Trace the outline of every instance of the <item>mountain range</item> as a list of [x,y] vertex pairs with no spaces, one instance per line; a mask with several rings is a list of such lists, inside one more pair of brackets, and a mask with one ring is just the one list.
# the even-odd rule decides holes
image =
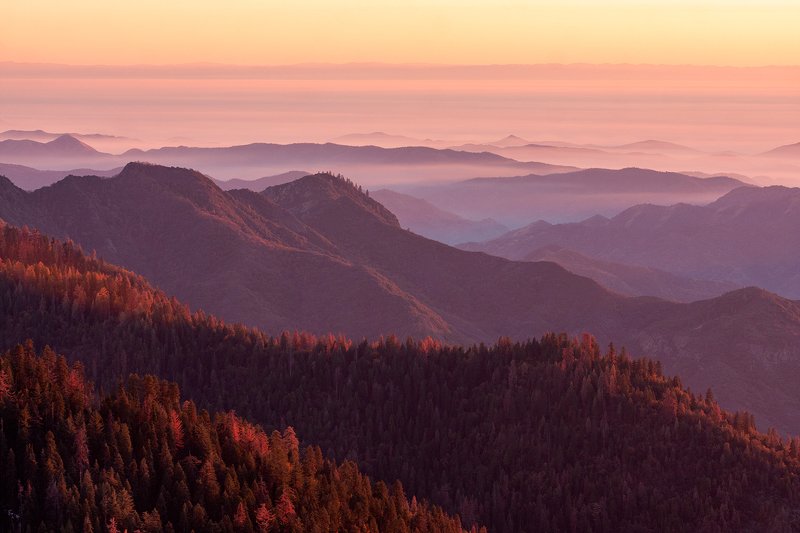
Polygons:
[[597,259],[664,270],[676,275],[735,284],[742,286],[755,285],[794,299],[800,298],[800,235],[795,229],[800,226],[800,188],[774,187],[743,187],[733,190],[717,200],[705,206],[678,204],[670,206],[640,205],[632,207],[612,218],[594,217],[578,223],[562,224],[534,223],[487,242],[464,245],[465,249],[485,252],[512,259],[523,259],[537,249],[554,244]]
[[[302,143],[283,145],[263,143],[217,148],[169,147],[144,151],[131,150],[122,155],[127,161],[135,160],[153,163],[192,167],[222,179],[242,178],[251,179],[270,173],[276,174],[299,168],[308,168],[318,171],[335,170],[357,178],[366,185],[398,181],[409,182],[428,180],[450,180],[474,176],[475,171],[486,172],[492,175],[512,175],[525,168],[528,172],[551,173],[572,170],[572,168],[535,162],[520,162],[490,153],[470,153],[453,150],[424,147],[383,148],[374,146],[348,146],[329,143],[323,144]],[[380,181],[376,181],[375,175],[381,176]]]
[[652,298],[627,298],[549,262],[516,262],[480,253],[462,251],[402,230],[394,214],[346,179],[326,174],[313,175],[257,193],[247,190],[223,191],[202,174],[188,170],[130,163],[115,178],[71,177],[28,194],[6,180],[0,187],[0,217],[13,225],[34,227],[52,236],[71,239],[108,261],[130,268],[191,305],[224,318],[273,331],[300,329],[317,333],[340,332],[360,338],[391,334],[433,337],[453,342],[490,341],[504,335],[521,339],[549,331],[592,332],[604,343],[612,342],[660,359],[667,371],[681,374],[695,391],[712,387],[724,406],[754,412],[761,423],[784,430],[800,427],[800,401],[790,377],[800,373],[800,305],[756,288],[736,291],[711,299],[684,305]]
[[539,248],[521,258],[527,261],[550,261],[560,265],[570,272],[593,279],[603,286],[616,292],[631,296],[653,296],[673,301],[688,302],[712,298],[741,287],[731,283],[694,279],[670,273],[656,268],[638,266],[594,258],[553,244]]
[[510,227],[517,227],[541,219],[553,222],[581,220],[597,214],[614,215],[631,206],[642,202],[668,204],[679,202],[702,203],[711,202],[735,188],[746,185],[739,180],[726,177],[700,178],[672,172],[664,172],[635,168],[627,168],[622,170],[592,169],[549,175],[534,174],[512,177],[490,178],[477,178],[453,183],[408,188],[409,193],[427,200],[440,208],[470,219],[490,218]]
[[312,173],[298,170],[293,170],[279,174],[251,180],[236,179],[224,180],[214,180],[217,185],[224,190],[243,189],[248,189],[256,192],[260,192],[270,186],[277,185],[296,180]]
[[442,210],[425,200],[387,189],[382,189],[375,191],[371,191],[369,195],[385,206],[396,215],[401,226],[409,229],[422,236],[448,244],[456,244],[468,241],[479,241],[491,239],[507,232],[509,228],[491,219],[475,220],[469,220],[450,212]]
[[132,148],[138,142],[136,139],[120,136],[96,133],[57,133],[40,130],[7,130],[0,133],[0,141],[5,140],[26,140],[35,141],[43,143],[49,142],[65,135],[69,136],[90,145],[95,149],[107,151],[119,151]]
[[490,153],[470,153],[454,150],[417,147],[382,148],[374,146],[348,146],[329,143],[325,144],[301,143],[284,145],[263,143],[213,148],[178,146],[146,150],[132,149],[118,155],[100,152],[70,135],[63,135],[49,142],[41,142],[30,140],[0,140],[0,162],[58,171],[65,168],[87,167],[107,170],[134,161],[191,167],[222,180],[239,179],[251,180],[303,168],[309,168],[316,171],[333,169],[355,176],[368,185],[398,181],[412,182],[426,180],[442,181],[472,177],[477,172],[493,175],[513,175],[522,172],[552,173],[573,170],[574,168],[535,162],[520,162]]
[[70,175],[91,175],[105,177],[110,177],[118,174],[123,169],[120,167],[104,171],[93,169],[49,170],[41,170],[27,166],[3,163],[0,163],[0,175],[9,179],[17,186],[25,190],[31,191],[54,183]]
[[620,169],[628,167],[635,167],[666,171],[681,171],[686,168],[686,173],[693,174],[701,173],[734,177],[748,176],[745,181],[759,184],[794,183],[800,169],[797,165],[798,148],[796,144],[776,148],[765,153],[745,153],[729,150],[717,150],[705,151],[672,142],[657,140],[647,140],[618,145],[582,144],[558,141],[545,141],[531,142],[511,136],[513,140],[507,143],[499,141],[484,143],[464,143],[450,146],[454,149],[472,152],[488,152],[521,161],[532,160],[584,168],[597,168]]
[[800,158],[800,142],[791,144],[785,145],[775,148],[765,153],[764,155],[776,157],[796,158]]

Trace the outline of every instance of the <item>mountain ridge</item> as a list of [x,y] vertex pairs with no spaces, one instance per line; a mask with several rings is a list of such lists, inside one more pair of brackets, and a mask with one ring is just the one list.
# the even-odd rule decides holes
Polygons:
[[[157,184],[160,174],[187,173],[189,183],[201,182],[201,203],[164,186],[146,187],[117,178],[71,179],[64,185],[18,194],[13,203],[21,212],[4,211],[8,194],[0,190],[0,217],[15,225],[34,227],[54,237],[68,237],[107,260],[133,270],[192,306],[229,320],[274,331],[299,329],[321,334],[330,332],[370,338],[393,334],[422,338],[428,336],[448,342],[488,342],[501,336],[521,339],[555,330],[576,334],[591,330],[604,345],[612,341],[661,360],[668,372],[679,372],[696,391],[713,385],[722,404],[748,408],[765,423],[783,429],[800,427],[800,398],[785,384],[763,397],[742,397],[739,390],[747,384],[764,384],[794,374],[800,359],[796,341],[800,332],[797,303],[765,294],[756,296],[773,317],[780,317],[786,326],[779,332],[746,313],[747,301],[714,299],[703,305],[682,304],[650,298],[628,298],[612,292],[551,262],[516,262],[479,253],[465,252],[408,232],[354,185],[334,176],[312,177],[266,190],[262,195],[245,190],[224,192],[201,174],[185,170],[134,164],[135,171],[150,173],[149,180]],[[760,358],[783,352],[786,368],[779,369]],[[710,323],[709,328],[697,331],[691,323]],[[703,368],[696,365],[701,356],[709,361]],[[726,322],[714,321],[721,314],[729,317]]]
[[674,274],[737,284],[741,286],[756,285],[793,299],[800,297],[800,279],[797,275],[800,256],[797,251],[800,244],[792,228],[800,223],[800,189],[779,186],[763,187],[738,187],[706,205],[677,204],[666,206],[642,204],[628,208],[607,221],[586,221],[567,224],[543,225],[529,225],[487,242],[467,244],[463,248],[475,251],[483,251],[513,259],[520,258],[538,248],[553,244],[565,247],[598,259],[623,261],[629,264],[663,269]]

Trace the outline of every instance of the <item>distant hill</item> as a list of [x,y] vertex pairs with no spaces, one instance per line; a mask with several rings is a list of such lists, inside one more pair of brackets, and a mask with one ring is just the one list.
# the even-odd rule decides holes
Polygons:
[[[605,289],[592,280],[571,273],[551,262],[515,262],[479,253],[465,252],[403,230],[394,214],[346,179],[326,174],[313,175],[257,193],[247,190],[223,191],[204,175],[189,170],[131,163],[115,178],[71,177],[28,194],[8,182],[0,183],[0,218],[14,225],[37,228],[52,236],[71,239],[108,261],[130,268],[191,305],[224,318],[274,331],[299,329],[317,333],[343,333],[359,338],[387,335],[431,337],[454,342],[490,341],[504,335],[520,339],[550,331],[593,332],[604,345],[611,341],[659,359],[668,371],[682,374],[694,391],[712,386],[724,406],[753,411],[763,423],[783,429],[800,427],[800,399],[787,379],[800,364],[800,313],[797,303],[752,288],[698,303],[682,304],[650,298],[628,298]],[[770,391],[765,395],[744,394],[754,388]]]
[[672,142],[656,140],[647,140],[609,147],[617,150],[634,151],[651,151],[659,153],[671,153],[696,154],[701,152],[692,148]]
[[359,178],[367,186],[383,185],[399,182],[428,182],[450,181],[467,178],[479,173],[486,175],[507,176],[526,172],[553,173],[574,170],[572,167],[535,162],[521,162],[491,153],[478,154],[448,149],[439,149],[422,146],[386,148],[375,146],[351,146],[329,143],[324,144],[302,143],[284,145],[265,143],[210,148],[182,146],[157,148],[148,150],[132,149],[118,155],[98,151],[73,136],[63,135],[47,142],[28,140],[0,140],[0,162],[48,170],[61,170],[67,168],[95,168],[105,171],[134,161],[193,168],[224,181],[235,179],[253,180],[301,169],[342,173]]
[[487,144],[499,147],[506,147],[526,145],[531,144],[531,142],[525,139],[515,135],[511,134],[499,140],[491,141]]
[[70,135],[66,134],[46,142],[42,142],[27,140],[8,140],[0,141],[0,155],[5,156],[49,156],[53,155],[62,156],[79,156],[88,154],[93,155],[99,153],[94,148]]
[[700,178],[677,173],[634,168],[620,170],[591,169],[548,175],[534,174],[501,178],[477,178],[450,184],[414,187],[410,192],[444,209],[470,219],[491,218],[507,226],[516,227],[541,219],[553,222],[565,222],[581,220],[599,213],[607,216],[614,215],[633,205],[643,202],[665,204],[680,202],[707,203],[744,184],[738,180],[726,177]]
[[423,146],[435,148],[444,148],[448,147],[448,142],[443,140],[425,139],[420,139],[401,135],[385,133],[380,131],[369,133],[356,133],[348,134],[334,138],[332,142],[336,144],[355,146],[367,146],[372,145],[387,148],[391,148],[415,146]]
[[651,296],[679,302],[689,302],[716,297],[738,288],[735,284],[694,279],[678,276],[665,271],[649,267],[643,267],[592,258],[580,253],[553,244],[537,249],[522,258],[529,261],[553,261],[573,273],[591,278],[603,286],[619,293],[631,296]]
[[250,180],[237,179],[223,180],[214,180],[223,190],[243,189],[247,189],[260,192],[270,186],[277,185],[298,179],[312,173],[305,171],[293,170],[276,175]]
[[56,133],[39,130],[7,130],[0,133],[0,140],[6,140],[10,139],[21,140],[31,140],[41,142],[48,142],[62,136],[67,135],[85,142],[115,140],[124,140],[131,141],[132,139],[118,136],[94,133],[89,134],[71,133]]
[[800,189],[775,186],[763,188],[751,187],[737,188],[705,207],[680,204],[667,207],[651,205],[641,205],[630,208],[609,220],[590,219],[579,223],[553,225],[536,223],[484,243],[466,245],[465,249],[478,250],[513,259],[520,259],[545,246],[557,245],[600,259],[662,269],[678,275],[734,283],[741,286],[756,285],[794,299],[800,298],[800,234],[794,229],[800,226]]
[[11,180],[14,184],[23,189],[30,191],[46,186],[51,185],[69,175],[93,175],[105,177],[110,177],[118,174],[122,168],[117,168],[103,171],[92,169],[48,170],[41,170],[34,168],[19,165],[0,163],[0,176],[4,176]]
[[30,140],[20,140],[10,139],[0,141],[0,160],[6,163],[30,166],[37,168],[52,169],[76,166],[90,166],[107,164],[111,162],[114,156],[96,150],[87,144],[70,135],[66,134],[46,142],[41,142]]
[[[0,494],[0,525],[71,524],[168,529],[171,522],[203,531],[221,522],[228,529],[351,531],[367,524],[379,531],[448,531],[480,522],[501,533],[544,531],[791,531],[797,523],[796,509],[800,503],[800,440],[757,431],[751,413],[722,411],[712,392],[690,393],[677,377],[665,377],[658,362],[632,358],[620,348],[603,350],[589,334],[579,340],[552,334],[518,343],[503,337],[495,344],[461,347],[389,336],[375,342],[355,342],[343,337],[285,333],[273,336],[188,310],[135,275],[82,253],[75,245],[7,227],[0,229],[0,343],[9,346],[25,336],[69,354],[72,367],[47,348],[39,358],[28,343],[0,357],[0,442],[5,459]],[[755,291],[737,291],[719,303],[733,310],[747,303],[748,320],[777,317]],[[120,387],[119,380],[130,373],[153,373],[176,380],[195,402],[181,402],[177,386],[151,377],[131,377]],[[230,412],[211,416],[204,409],[222,405],[263,424],[269,435]],[[461,515],[455,522],[438,509],[407,498],[405,490]],[[96,399],[83,376],[83,368],[91,379],[116,392]],[[701,303],[683,308],[694,328]],[[734,315],[710,315],[736,329]],[[756,396],[776,394],[768,387],[743,391]],[[403,484],[369,481],[360,472],[385,480],[400,478]],[[340,467],[324,456],[347,460]],[[300,439],[315,446],[302,451]]]
[[552,164],[568,165],[583,168],[595,168],[620,169],[634,166],[644,168],[656,168],[660,165],[674,167],[677,162],[672,158],[663,154],[638,152],[634,153],[622,152],[610,149],[588,146],[567,146],[537,143],[519,144],[511,144],[501,146],[482,144],[466,144],[453,147],[454,149],[472,152],[489,152],[520,161],[546,161]]
[[401,226],[410,229],[420,235],[449,244],[455,244],[467,241],[479,241],[493,238],[507,232],[508,228],[490,219],[475,221],[466,219],[455,214],[440,209],[425,200],[387,189],[382,189],[375,191],[371,191],[369,195],[384,205],[398,217]]
[[[356,177],[365,185],[384,184],[396,181],[443,181],[474,176],[476,172],[485,172],[489,175],[513,175],[522,172],[550,173],[571,170],[566,167],[535,162],[520,162],[494,154],[484,153],[478,154],[446,149],[436,149],[422,146],[389,148],[374,146],[348,146],[330,143],[323,144],[303,143],[283,145],[264,143],[254,143],[246,145],[218,148],[168,147],[144,151],[130,150],[121,156],[120,160],[191,167],[222,179],[256,179],[268,174],[278,174],[301,168],[317,171],[331,171]],[[376,175],[381,176],[380,182],[376,180]]]
[[127,137],[95,133],[57,133],[40,130],[7,130],[0,133],[0,141],[7,140],[29,140],[44,143],[52,141],[61,136],[68,135],[80,141],[88,144],[95,149],[100,151],[116,153],[135,147],[140,141]]
[[763,155],[769,156],[782,157],[786,157],[795,158],[800,157],[800,142],[791,144],[778,147],[767,152]]

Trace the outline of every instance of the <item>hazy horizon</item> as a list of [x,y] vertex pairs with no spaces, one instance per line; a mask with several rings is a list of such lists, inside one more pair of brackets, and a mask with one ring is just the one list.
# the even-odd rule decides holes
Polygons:
[[50,65],[24,65],[0,62],[0,129],[37,129],[89,133],[97,132],[134,138],[144,147],[168,144],[227,145],[254,142],[325,142],[344,134],[378,132],[459,142],[483,142],[513,134],[535,141],[553,140],[579,143],[620,144],[647,139],[661,139],[711,151],[731,150],[754,154],[797,141],[796,124],[800,122],[800,67],[760,67],[755,77],[753,67],[717,67],[602,65],[310,65],[270,67],[212,66],[164,67],[141,65],[122,75],[119,67],[57,67]]

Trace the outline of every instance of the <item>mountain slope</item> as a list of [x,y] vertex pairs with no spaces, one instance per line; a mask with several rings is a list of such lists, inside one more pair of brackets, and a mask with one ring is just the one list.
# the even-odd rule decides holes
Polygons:
[[268,176],[252,180],[235,179],[225,180],[215,180],[218,186],[224,190],[243,189],[247,189],[258,192],[262,191],[270,186],[277,185],[298,179],[312,173],[304,171],[293,170],[272,176]]
[[[256,330],[224,324],[211,315],[189,313],[184,306],[149,287],[142,278],[83,255],[74,246],[5,227],[0,244],[0,344],[9,345],[30,335],[38,345],[49,343],[73,358],[82,357],[90,375],[101,383],[112,383],[131,372],[150,372],[178,380],[187,394],[203,406],[233,408],[270,428],[293,426],[301,437],[319,445],[330,456],[355,458],[364,470],[382,479],[400,478],[408,490],[460,513],[465,525],[477,520],[500,532],[530,531],[532,522],[541,531],[586,530],[609,531],[790,530],[796,526],[800,441],[783,441],[774,433],[757,433],[750,414],[722,412],[710,394],[695,396],[682,388],[679,379],[663,377],[658,363],[612,352],[602,355],[597,343],[586,335],[580,343],[552,335],[518,344],[502,338],[495,346],[447,347],[430,340],[401,342],[393,336],[379,342],[353,343],[343,338],[287,334],[271,338]],[[59,415],[62,404],[47,394],[62,383],[63,372],[20,372],[0,365],[0,404],[7,399],[8,385],[32,374],[41,382],[39,400],[47,423],[69,424],[70,417]],[[166,401],[158,402],[178,414],[185,430],[186,446],[193,446],[191,407],[178,407],[176,388],[166,387]],[[102,408],[126,407],[119,413],[139,413],[138,400],[156,387],[146,380],[127,397]],[[151,412],[156,434],[165,433],[165,446],[173,446],[172,430],[162,431],[164,418],[157,402]],[[769,311],[753,299],[758,293],[744,291],[754,314]],[[217,427],[221,440],[232,433],[227,416]],[[134,443],[141,433],[154,434],[139,422],[130,432]],[[113,453],[101,458],[116,466]],[[730,310],[736,301],[724,301]]]
[[778,147],[771,150],[762,155],[777,157],[791,157],[795,158],[800,156],[800,142],[791,144]]
[[478,178],[451,184],[414,188],[411,193],[430,201],[435,205],[468,218],[491,218],[512,227],[543,219],[551,222],[581,220],[596,214],[613,215],[637,203],[673,203],[678,202],[707,203],[744,184],[737,180],[725,177],[701,178],[670,172],[664,172],[635,168],[627,168],[619,170],[592,169],[549,175],[529,175],[505,178]]
[[[231,319],[275,330],[300,327],[319,332],[337,331],[377,336],[395,326],[413,334],[446,334],[448,327],[434,312],[420,304],[380,273],[342,257],[324,237],[266,198],[249,191],[224,192],[201,174],[187,170],[130,163],[116,178],[72,177],[14,200],[14,204],[26,209],[0,213],[8,223],[34,226],[50,234],[73,239],[112,262],[132,268],[189,303]],[[379,302],[386,315],[377,316],[363,307],[339,308],[342,302],[356,294],[365,301]]]
[[3,530],[160,531],[182,530],[209,531],[279,531],[355,530],[369,523],[381,531],[462,532],[460,522],[423,503],[408,503],[401,485],[374,484],[351,463],[338,466],[323,458],[320,448],[301,449],[292,427],[269,434],[229,412],[211,416],[189,401],[181,402],[177,386],[154,378],[132,376],[112,394],[97,395],[85,379],[79,363],[71,367],[47,348],[40,357],[20,345],[0,357],[0,452],[4,458],[3,482],[0,486],[0,526]]
[[[515,262],[479,253],[465,252],[402,230],[392,213],[345,180],[329,175],[314,175],[258,193],[244,190],[225,192],[197,172],[137,164],[128,166],[117,178],[68,178],[54,186],[30,193],[0,189],[0,198],[13,198],[0,217],[14,224],[34,226],[54,236],[69,237],[105,259],[133,269],[192,306],[225,318],[273,331],[300,329],[316,333],[341,332],[359,338],[393,334],[465,342],[494,340],[503,334],[519,340],[550,331],[593,332],[603,344],[613,341],[661,360],[669,373],[705,358],[708,363],[686,374],[687,383],[697,391],[713,386],[723,405],[744,405],[766,423],[787,431],[800,427],[800,401],[793,387],[780,385],[761,402],[740,392],[752,386],[769,389],[774,381],[795,375],[800,356],[797,304],[760,291],[752,297],[786,324],[781,331],[773,332],[768,322],[750,319],[747,300],[715,298],[704,308],[646,298],[626,298],[548,262]],[[684,320],[687,316],[712,326],[702,330]],[[713,320],[723,312],[731,318],[724,324]],[[778,354],[786,367],[772,364]]]
[[688,302],[711,298],[736,289],[736,285],[729,283],[707,281],[681,277],[656,268],[640,267],[608,261],[599,260],[556,245],[550,245],[535,250],[523,258],[528,261],[553,261],[573,273],[591,278],[603,286],[619,293],[634,296],[653,296],[675,301]]
[[[559,286],[569,287],[570,295],[610,304],[614,297],[585,278],[574,277],[553,264],[517,264],[487,256],[466,253],[403,231],[392,213],[345,181],[328,175],[309,176],[286,186],[271,187],[262,196],[248,191],[223,192],[198,172],[130,163],[117,178],[72,177],[19,198],[19,191],[8,191],[15,206],[25,206],[21,213],[0,212],[10,224],[34,226],[51,235],[71,238],[110,261],[131,268],[187,302],[230,319],[274,330],[300,328],[320,333],[330,331],[374,337],[392,332],[457,340],[489,340],[505,333],[524,337],[535,323],[538,331],[559,327],[578,332],[586,321],[566,305],[553,308],[544,301]],[[506,296],[521,289],[525,298],[509,304]],[[361,302],[358,307],[344,304],[350,300]]]
[[453,244],[470,241],[480,241],[490,239],[501,235],[507,232],[508,228],[490,219],[486,219],[478,221],[469,220],[452,213],[440,209],[425,200],[387,189],[381,189],[376,191],[371,191],[369,195],[384,205],[398,217],[401,225],[423,236],[449,244]]
[[466,245],[467,249],[478,250],[513,259],[522,257],[543,246],[559,245],[596,258],[661,269],[683,276],[735,283],[741,286],[756,285],[794,299],[800,298],[800,236],[796,230],[800,225],[800,189],[781,187],[746,187],[736,189],[707,206],[674,205],[667,207],[648,205],[635,206],[609,220],[593,219],[573,224],[552,225],[537,223],[484,243]]

